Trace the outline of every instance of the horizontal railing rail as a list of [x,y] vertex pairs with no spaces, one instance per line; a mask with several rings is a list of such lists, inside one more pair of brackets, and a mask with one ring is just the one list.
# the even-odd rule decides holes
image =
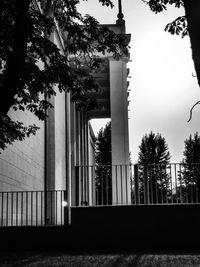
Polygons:
[[57,191],[50,190],[52,191],[20,191],[4,192],[0,192],[0,226],[31,226],[54,225],[64,225],[64,209],[66,204],[65,199],[65,191],[61,190],[55,190]]
[[179,204],[196,204],[200,203],[200,164],[198,163],[187,164],[183,163],[171,163],[169,164],[151,164],[141,165],[137,164],[123,165],[111,165],[81,166],[75,166],[76,193],[74,205],[76,206],[80,206],[91,205],[89,206],[130,204],[134,205]]

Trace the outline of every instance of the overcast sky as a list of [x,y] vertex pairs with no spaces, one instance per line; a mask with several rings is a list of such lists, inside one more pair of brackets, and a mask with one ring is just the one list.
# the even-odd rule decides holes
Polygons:
[[[171,162],[181,162],[184,148],[184,140],[199,130],[200,124],[200,108],[198,105],[193,112],[192,122],[188,123],[189,113],[191,106],[200,99],[200,89],[198,86],[197,79],[191,75],[195,73],[191,53],[189,37],[182,38],[177,36],[173,36],[164,31],[165,25],[173,20],[177,17],[184,14],[184,10],[169,6],[168,10],[157,15],[151,12],[148,7],[140,0],[122,0],[123,11],[126,24],[127,33],[131,33],[130,53],[132,62],[128,64],[131,78],[129,78],[131,91],[129,99],[130,100],[129,109],[129,136],[130,150],[133,163],[137,162],[139,147],[143,136],[151,131],[155,133],[161,133],[166,140],[171,154]],[[85,13],[89,13],[99,20],[99,22],[104,24],[115,23],[117,16],[117,0],[114,0],[115,8],[111,9],[106,7],[101,7],[97,0],[89,0],[81,4],[80,11]],[[97,123],[93,123],[95,133],[97,133],[100,127],[106,124],[104,120]]]

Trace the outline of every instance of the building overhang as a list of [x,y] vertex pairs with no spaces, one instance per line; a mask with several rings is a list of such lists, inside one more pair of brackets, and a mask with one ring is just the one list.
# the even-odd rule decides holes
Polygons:
[[[109,73],[110,75],[109,62],[111,60],[115,60],[112,56],[111,54],[107,53],[104,55],[100,54],[96,55],[101,58],[103,63],[100,68],[96,72],[92,72],[92,75],[95,79],[98,85],[99,89],[97,92],[93,92],[89,94],[88,93],[88,97],[94,98],[96,101],[96,107],[87,111],[87,116],[88,120],[92,119],[101,118],[110,118],[111,116],[110,105],[110,78]],[[100,26],[108,27],[111,30],[117,34],[125,35],[126,36],[127,44],[128,45],[131,39],[131,34],[126,34],[125,25],[124,19],[123,21],[119,23],[118,21],[114,24],[101,24]],[[129,54],[128,55],[124,55],[120,60],[127,62],[128,62],[130,57]],[[66,47],[67,45],[67,33],[63,33],[63,35],[65,42]]]

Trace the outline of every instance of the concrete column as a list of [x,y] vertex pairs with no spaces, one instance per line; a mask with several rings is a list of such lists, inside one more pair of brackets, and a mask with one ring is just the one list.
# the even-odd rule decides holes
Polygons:
[[111,110],[111,126],[112,154],[112,165],[115,165],[112,169],[112,194],[113,204],[130,204],[131,202],[130,182],[129,167],[129,146],[128,123],[128,113],[127,90],[127,76],[126,61],[121,60],[117,61],[111,58],[109,62],[110,76],[110,88]]
[[81,177],[80,173],[81,171],[81,167],[80,167],[82,163],[81,160],[82,147],[81,146],[81,114],[79,110],[76,110],[76,167],[77,165],[76,170],[76,205],[81,205],[81,183],[80,181]]
[[68,223],[71,223],[71,193],[72,195],[71,190],[72,189],[71,182],[71,111],[70,106],[71,102],[70,97],[70,93],[66,93],[65,97],[66,97],[66,136],[66,182],[67,194],[68,210]]
[[[47,141],[46,139],[47,153],[46,155],[47,159],[47,167],[46,172],[47,170],[46,189],[49,190],[55,190],[55,110],[56,109],[52,108],[48,110],[47,125],[47,136],[46,134]],[[55,104],[55,98],[53,95],[49,101],[54,107]]]
[[70,106],[71,106],[71,155],[72,153],[71,160],[71,180],[72,198],[72,205],[75,205],[76,203],[76,178],[75,168],[76,162],[75,164],[76,158],[76,137],[75,132],[76,134],[76,127],[75,129],[76,123],[75,105],[76,104],[72,102]]

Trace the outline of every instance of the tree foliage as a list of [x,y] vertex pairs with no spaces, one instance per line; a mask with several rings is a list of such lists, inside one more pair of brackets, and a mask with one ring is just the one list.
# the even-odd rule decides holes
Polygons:
[[[189,34],[188,33],[187,20],[185,16],[180,16],[171,22],[166,25],[165,30],[166,31],[172,34],[180,35],[182,38]],[[156,14],[166,10],[168,5],[172,5],[176,7],[177,8],[184,6],[184,4],[182,0],[148,0],[150,1],[141,0],[148,5],[152,12],[153,12]]]
[[101,165],[111,165],[111,122],[108,122],[105,127],[106,128],[101,128],[98,134],[95,146],[95,160],[96,164]]
[[[96,54],[110,52],[117,59],[128,52],[126,36],[118,35],[104,26],[100,26],[97,20],[89,15],[82,16],[77,10],[77,6],[80,1],[60,0],[53,1],[49,0],[38,0],[40,7],[39,9],[35,1],[27,0],[2,0],[0,4],[0,23],[1,27],[0,36],[0,86],[1,90],[0,109],[0,148],[5,148],[6,144],[11,143],[17,139],[22,139],[27,136],[36,131],[38,127],[34,125],[27,126],[20,122],[12,120],[7,113],[10,108],[15,110],[29,111],[43,121],[46,117],[46,110],[53,107],[49,99],[57,93],[56,86],[59,92],[70,91],[72,99],[81,107],[89,108],[95,103],[87,97],[89,92],[98,90],[98,86],[91,73],[98,70],[101,64],[101,60]],[[56,29],[65,39],[65,50],[63,54],[56,45],[52,41],[52,36]],[[112,7],[112,1],[108,0],[98,0],[101,4]],[[14,133],[12,129],[17,129]]]
[[141,201],[144,201],[145,195],[147,193],[149,194],[150,202],[153,203],[160,203],[165,199],[166,201],[167,196],[167,192],[169,185],[169,178],[166,172],[167,165],[169,164],[170,157],[170,153],[169,153],[167,144],[164,137],[161,136],[161,134],[155,134],[151,131],[150,134],[146,134],[142,139],[140,147],[138,162],[139,168],[140,192],[141,197]]
[[142,139],[140,147],[139,145],[140,152],[139,150],[139,155],[138,164],[168,164],[170,159],[170,153],[169,153],[167,144],[165,138],[161,136],[162,135],[158,133],[156,134],[152,132],[149,133],[151,134],[146,134]]
[[108,122],[105,127],[106,128],[101,128],[98,134],[96,142],[95,151],[96,173],[96,178],[97,200],[99,204],[105,204],[103,205],[111,204],[112,202],[112,192],[111,163],[111,122]]
[[179,178],[180,186],[179,192],[181,196],[180,196],[184,202],[199,202],[200,200],[200,137],[198,133],[196,132],[193,137],[191,134],[188,139],[185,140],[185,148],[183,153],[184,157],[182,164],[182,170],[181,170]]

